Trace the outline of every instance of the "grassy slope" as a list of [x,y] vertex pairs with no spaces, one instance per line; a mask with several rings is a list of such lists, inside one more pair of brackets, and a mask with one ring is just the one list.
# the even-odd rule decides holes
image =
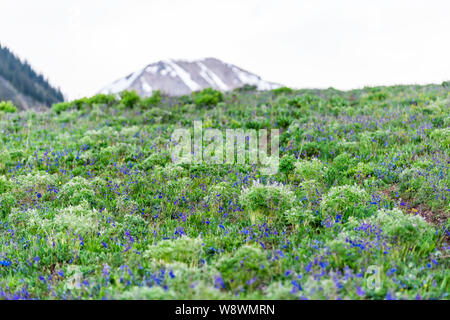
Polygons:
[[[1,144],[0,149],[0,298],[77,298],[218,299],[222,298],[335,299],[434,298],[447,299],[450,283],[448,244],[449,187],[450,97],[448,87],[431,85],[370,88],[346,92],[331,90],[305,90],[289,92],[236,92],[228,94],[216,107],[196,105],[189,96],[141,103],[132,99],[122,103],[105,98],[87,99],[64,105],[67,111],[0,115]],[[247,165],[233,166],[175,166],[170,163],[168,148],[171,131],[178,126],[192,128],[192,120],[203,120],[203,126],[217,128],[281,128],[282,170],[277,176],[260,176],[258,168]]]

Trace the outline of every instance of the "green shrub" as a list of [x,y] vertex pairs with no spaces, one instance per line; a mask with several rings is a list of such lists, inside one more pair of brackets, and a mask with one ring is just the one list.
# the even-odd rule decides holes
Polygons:
[[87,100],[92,106],[94,104],[111,105],[116,102],[116,96],[113,94],[98,94],[91,97]]
[[121,101],[123,105],[127,108],[132,108],[138,104],[141,100],[141,99],[137,92],[134,90],[130,91],[126,90],[120,93]]
[[232,91],[243,93],[252,92],[257,91],[257,86],[253,85],[245,84],[244,86],[240,87],[237,88]]
[[52,110],[58,114],[59,114],[70,109],[73,105],[72,103],[68,102],[62,102],[54,104],[53,103]]
[[[45,211],[37,209],[30,209],[26,211],[14,208],[9,218],[9,221],[18,227],[23,227],[26,231],[36,233],[42,233],[48,236],[53,235],[58,241],[68,241],[70,237],[68,231],[80,234],[93,236],[95,234],[99,231],[98,217],[98,212],[95,210],[91,210],[88,203],[84,201],[79,206],[71,206],[49,213]],[[49,237],[48,241],[52,241]]]
[[425,221],[422,216],[416,215],[406,214],[401,210],[397,208],[391,209],[393,210],[382,209],[376,212],[374,216],[368,219],[370,222],[375,223],[381,227],[383,234],[391,238],[393,241],[415,247],[422,250],[430,251],[434,249],[436,235],[434,228]]
[[316,217],[310,209],[306,209],[298,207],[294,207],[284,212],[284,216],[287,223],[296,227],[303,225],[305,226],[313,224],[317,219]]
[[59,198],[63,203],[67,203],[74,206],[78,205],[85,200],[90,203],[94,202],[95,198],[95,193],[90,184],[88,180],[87,180],[82,177],[75,177],[65,184],[63,186],[58,194]]
[[208,191],[208,196],[204,199],[206,203],[216,210],[220,207],[226,207],[233,196],[233,188],[229,183],[225,182],[221,182],[211,186]]
[[307,94],[305,95],[297,96],[293,98],[288,101],[288,105],[295,108],[299,108],[306,109],[310,107],[315,104],[318,104],[320,100],[321,99],[316,96],[315,96]]
[[266,121],[264,120],[249,120],[245,122],[245,128],[248,129],[253,129],[257,130],[262,129],[265,127],[266,127]]
[[276,120],[276,122],[279,127],[284,129],[289,127],[290,123],[291,125],[292,119],[288,116],[284,115],[280,115]]
[[337,216],[339,213],[344,218],[351,216],[364,216],[364,210],[366,207],[366,202],[370,199],[366,191],[356,186],[345,185],[331,188],[328,193],[323,196],[320,206],[322,212],[328,214],[332,216]]
[[286,87],[279,87],[281,88],[273,89],[272,92],[273,94],[278,95],[285,94],[289,94],[293,93],[293,89]]
[[57,185],[57,176],[54,174],[49,174],[43,171],[37,171],[25,175],[21,175],[16,178],[12,182],[11,186],[15,196],[17,200],[30,201],[34,197],[34,193],[41,193],[45,199],[46,197],[46,192],[49,187]]
[[337,181],[339,181],[342,183],[348,183],[347,175],[349,170],[354,164],[354,159],[347,153],[341,153],[334,158],[332,163],[329,167],[326,173],[325,179],[328,185],[331,186]]
[[290,155],[286,155],[282,157],[279,164],[279,171],[285,175],[287,176],[293,172],[295,168],[295,163],[297,160],[294,156]]
[[217,262],[216,267],[221,274],[224,281],[227,286],[233,289],[242,288],[247,289],[260,287],[259,286],[270,278],[270,262],[267,258],[267,254],[261,249],[250,245],[244,245],[235,252],[224,256]]
[[172,262],[181,262],[185,263],[189,265],[197,265],[200,260],[202,256],[202,244],[201,239],[197,238],[193,239],[188,237],[182,237],[177,239],[171,240],[166,240],[162,241],[146,250],[143,256],[150,259],[161,260],[169,263]]
[[76,206],[70,206],[59,211],[56,215],[53,221],[49,221],[53,226],[53,230],[57,231],[61,231],[70,230],[78,234],[94,234],[98,230],[97,213],[95,210],[90,210],[89,205],[85,202],[80,202],[80,205]]
[[159,165],[161,164],[153,163],[152,161],[152,165],[148,168],[150,169],[153,165],[154,166],[153,171],[153,173],[158,180],[161,181],[165,181],[176,180],[182,178],[184,173],[184,169],[180,166],[169,163],[164,166]]
[[335,95],[331,97],[328,102],[330,106],[331,107],[336,107],[340,108],[349,106],[349,101],[338,95]]
[[444,148],[450,148],[450,129],[448,126],[447,128],[435,129],[430,133],[430,137],[440,145]]
[[[168,110],[156,107],[153,107],[150,109],[143,112],[144,117],[150,119],[155,122],[158,123],[163,123],[169,121],[174,118],[173,117],[173,113]],[[151,105],[152,104],[148,105],[151,106]],[[156,105],[158,104],[153,104]]]
[[418,192],[422,185],[427,183],[426,178],[420,174],[422,170],[416,167],[410,167],[412,168],[407,168],[403,170],[399,175],[400,187],[400,191],[408,193],[416,194]]
[[1,101],[0,104],[0,112],[11,113],[13,113],[17,112],[17,107],[10,101]]
[[11,184],[8,179],[4,176],[0,176],[0,194],[8,192],[11,188]]
[[84,97],[84,98],[77,99],[73,101],[73,104],[76,106],[77,110],[85,110],[86,107],[90,106],[90,103],[89,98]]
[[3,150],[1,151],[0,152],[0,173],[3,173],[6,169],[9,164],[11,159],[8,151],[7,150]]
[[14,149],[9,152],[11,160],[11,161],[16,162],[18,162],[22,161],[25,156],[25,154],[23,150],[18,149]]
[[160,102],[162,99],[161,91],[157,90],[152,93],[152,96],[148,97],[142,99],[141,103],[142,107],[147,109],[152,107],[156,107]]
[[317,157],[321,156],[322,152],[322,148],[321,144],[316,141],[309,141],[307,142],[303,142],[301,148],[302,152],[302,156],[303,155],[307,157]]
[[327,170],[327,168],[320,160],[316,159],[310,160],[300,160],[295,163],[295,168],[294,172],[296,180],[301,181],[306,180],[310,180],[323,181]]
[[159,166],[163,167],[167,164],[168,164],[170,160],[170,156],[168,154],[164,153],[154,153],[145,159],[142,164],[143,169],[148,170],[152,169],[153,167],[158,165]]
[[8,217],[11,213],[12,209],[16,204],[16,199],[15,197],[12,193],[8,192],[0,192],[0,218],[4,218]]
[[138,134],[140,130],[143,130],[140,127],[136,126],[133,126],[129,127],[123,127],[120,132],[120,135],[123,136],[128,139],[133,138]]
[[288,186],[282,184],[276,183],[266,185],[262,184],[258,181],[254,181],[252,185],[247,188],[243,188],[239,197],[240,203],[243,207],[250,211],[251,217],[254,222],[257,217],[276,217],[292,207],[295,200],[295,196]]
[[360,162],[355,166],[353,167],[348,170],[348,174],[356,177],[360,179],[363,179],[373,175],[375,171],[375,169],[373,165],[368,163]]
[[207,88],[199,92],[194,92],[193,91],[192,96],[194,103],[198,106],[213,106],[218,104],[218,103],[223,101],[223,94],[219,91],[215,90],[211,88]]
[[340,172],[343,173],[347,172],[349,168],[352,164],[352,157],[347,153],[343,153],[341,154],[340,154],[333,159],[333,167]]
[[138,206],[138,204],[133,200],[128,197],[122,195],[122,196],[116,198],[114,209],[116,214],[123,216],[127,215],[135,210]]
[[324,183],[313,179],[311,180],[304,180],[299,183],[298,187],[295,191],[297,196],[303,204],[310,208],[311,208],[320,200],[323,193],[325,189]]

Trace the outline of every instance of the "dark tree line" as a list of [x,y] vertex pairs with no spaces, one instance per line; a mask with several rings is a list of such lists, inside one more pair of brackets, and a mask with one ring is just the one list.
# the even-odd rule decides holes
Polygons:
[[65,100],[60,90],[52,87],[50,85],[41,74],[37,74],[26,61],[23,62],[11,52],[8,48],[4,47],[0,44],[0,76],[7,80],[21,93],[32,98],[36,101],[47,105],[51,105],[54,103]]

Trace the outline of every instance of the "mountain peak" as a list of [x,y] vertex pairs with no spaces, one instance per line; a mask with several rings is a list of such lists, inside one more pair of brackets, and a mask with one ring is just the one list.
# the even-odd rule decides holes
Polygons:
[[142,96],[150,96],[154,90],[159,90],[169,95],[176,96],[190,94],[191,92],[201,90],[210,87],[217,90],[224,91],[229,91],[247,85],[254,85],[259,90],[268,90],[280,87],[280,85],[275,83],[269,82],[262,79],[258,76],[234,65],[223,62],[217,58],[210,57],[198,60],[176,60],[172,59],[159,61],[148,65],[144,68],[132,73],[127,76],[112,83],[101,90],[102,93],[118,93],[124,90],[135,90]]

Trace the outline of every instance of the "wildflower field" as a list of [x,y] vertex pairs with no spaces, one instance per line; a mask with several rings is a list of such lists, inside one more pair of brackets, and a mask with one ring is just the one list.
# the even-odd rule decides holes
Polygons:
[[[101,95],[55,105],[47,112],[17,111],[14,106],[4,103],[0,113],[0,299],[447,299],[450,287],[449,239],[450,83],[439,85],[377,87],[343,92],[336,90],[292,90],[287,88],[258,92],[249,87],[222,94],[211,89],[181,97],[166,97],[157,92],[150,98],[141,98],[132,92],[123,92],[121,96]],[[173,164],[170,152],[172,131],[177,127],[189,128],[200,119],[204,128],[231,129],[280,129],[280,166],[276,175],[262,175],[258,166],[249,164]]]

